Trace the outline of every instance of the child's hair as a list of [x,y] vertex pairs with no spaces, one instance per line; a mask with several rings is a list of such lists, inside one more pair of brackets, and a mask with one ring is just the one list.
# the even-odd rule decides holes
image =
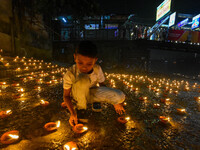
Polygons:
[[98,53],[97,48],[97,46],[91,41],[87,40],[85,41],[81,41],[75,51],[76,54],[81,54],[81,55],[93,58],[96,58]]

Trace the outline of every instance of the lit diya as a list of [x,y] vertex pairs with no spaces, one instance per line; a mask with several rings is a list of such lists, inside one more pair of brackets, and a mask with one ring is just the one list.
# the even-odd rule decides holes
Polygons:
[[144,101],[147,100],[147,97],[139,97],[139,99]]
[[129,117],[122,116],[118,117],[117,121],[120,123],[124,124],[127,123],[130,119],[130,117]]
[[160,104],[158,103],[157,103],[153,105],[153,108],[160,108]]
[[17,83],[13,83],[14,84],[10,84],[12,85],[10,86],[17,87],[21,84]]
[[52,84],[52,81],[50,81],[45,83],[48,85]]
[[13,98],[18,99],[16,98],[20,98],[24,96],[24,94],[16,93],[18,94],[13,95]]
[[21,87],[18,91],[19,93],[23,93],[24,91],[23,87],[22,89]]
[[178,108],[176,109],[179,114],[185,114],[187,112],[185,111],[187,110]]
[[7,132],[2,135],[0,140],[2,144],[11,144],[15,142],[19,139],[19,131],[15,130]]
[[170,100],[170,98],[164,98],[166,99],[161,99],[161,102],[164,103],[171,101]]
[[45,124],[44,126],[45,130],[49,131],[53,131],[58,129],[60,126],[60,121],[57,121],[57,123],[55,122],[50,122]]
[[159,118],[160,122],[164,123],[165,124],[169,124],[170,118],[169,117],[161,116]]
[[12,113],[12,111],[10,110],[6,110],[8,111],[1,111],[0,114],[0,118],[2,119],[7,117],[11,115]]
[[78,150],[77,144],[75,142],[71,141],[69,142],[68,142],[63,146],[63,150]]
[[41,106],[48,106],[49,104],[49,102],[47,101],[41,100],[40,103]]
[[197,101],[200,101],[200,97],[195,97],[193,98]]
[[82,124],[77,124],[72,128],[74,132],[78,133],[82,133],[88,130],[88,128]]
[[6,85],[6,82],[0,82],[0,85]]

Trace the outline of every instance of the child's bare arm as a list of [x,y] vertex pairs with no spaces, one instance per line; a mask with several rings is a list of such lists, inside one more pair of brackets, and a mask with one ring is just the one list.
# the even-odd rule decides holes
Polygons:
[[63,97],[64,101],[68,108],[71,114],[69,121],[70,125],[73,126],[76,124],[77,124],[77,119],[78,121],[77,116],[77,115],[73,107],[73,106],[70,96],[71,88],[69,89],[64,89],[64,92]]

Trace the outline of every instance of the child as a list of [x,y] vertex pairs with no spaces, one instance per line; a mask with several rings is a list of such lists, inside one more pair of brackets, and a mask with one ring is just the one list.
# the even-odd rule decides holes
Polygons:
[[[75,64],[69,68],[68,69],[63,78],[63,83],[64,93],[63,95],[64,103],[68,108],[71,114],[69,121],[70,125],[73,126],[77,124],[78,122],[77,113],[73,106],[75,101],[78,110],[82,109],[86,109],[87,105],[87,103],[102,102],[106,102],[112,104],[118,114],[123,114],[125,111],[122,104],[125,99],[125,96],[123,92],[117,89],[107,87],[106,88],[104,83],[105,79],[104,75],[100,66],[96,64],[95,64],[97,60],[97,48],[95,44],[94,44],[90,41],[82,41],[78,46],[75,52],[74,56]],[[98,87],[94,86],[98,83],[99,83],[100,87]]]

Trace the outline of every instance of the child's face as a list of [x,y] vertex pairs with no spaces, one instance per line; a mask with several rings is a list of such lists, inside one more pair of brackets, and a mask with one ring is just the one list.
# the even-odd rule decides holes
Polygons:
[[90,72],[93,68],[93,67],[97,60],[97,58],[93,58],[81,55],[82,54],[74,54],[74,59],[80,72],[82,73],[86,73]]

